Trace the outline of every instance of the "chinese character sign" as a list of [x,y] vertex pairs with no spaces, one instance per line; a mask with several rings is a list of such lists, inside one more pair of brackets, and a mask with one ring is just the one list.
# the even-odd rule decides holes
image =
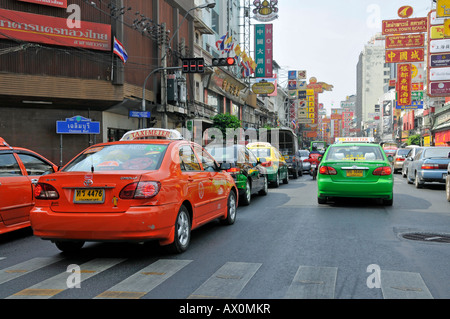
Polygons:
[[273,54],[272,50],[273,46],[273,24],[256,24],[255,27],[255,61],[257,65],[255,72],[255,77],[272,77],[273,73]]
[[424,61],[424,49],[422,48],[417,48],[415,49],[392,50],[386,50],[385,61],[387,63],[393,63],[414,62],[420,62]]
[[410,105],[411,103],[411,64],[398,64],[397,69],[397,80],[398,78],[397,85],[397,103],[399,106]]

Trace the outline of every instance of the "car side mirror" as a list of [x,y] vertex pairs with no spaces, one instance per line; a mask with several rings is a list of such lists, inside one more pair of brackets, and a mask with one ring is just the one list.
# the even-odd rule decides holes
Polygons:
[[321,155],[319,158],[318,156],[318,161],[321,162],[323,158]]
[[392,155],[388,155],[388,158],[389,162],[393,162],[394,159]]
[[222,170],[227,170],[231,168],[232,164],[228,162],[223,162],[219,164],[219,168]]

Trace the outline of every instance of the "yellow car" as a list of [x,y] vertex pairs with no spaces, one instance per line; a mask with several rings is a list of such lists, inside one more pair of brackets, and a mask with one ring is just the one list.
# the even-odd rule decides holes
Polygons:
[[278,150],[274,146],[269,143],[265,142],[254,142],[247,144],[247,148],[251,150],[258,159],[267,170],[267,175],[269,183],[270,183],[277,188],[280,184],[281,179],[285,185],[289,182],[289,176],[288,167],[286,162],[284,158]]

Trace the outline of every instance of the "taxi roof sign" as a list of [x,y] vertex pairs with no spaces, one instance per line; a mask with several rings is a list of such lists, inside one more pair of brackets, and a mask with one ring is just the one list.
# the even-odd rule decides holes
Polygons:
[[143,139],[148,138],[160,138],[174,140],[182,140],[183,138],[180,132],[176,130],[165,129],[159,128],[148,128],[146,129],[142,129],[126,132],[120,140],[121,141],[127,141]]
[[374,137],[336,137],[335,140],[335,144],[342,143],[373,143],[375,142]]

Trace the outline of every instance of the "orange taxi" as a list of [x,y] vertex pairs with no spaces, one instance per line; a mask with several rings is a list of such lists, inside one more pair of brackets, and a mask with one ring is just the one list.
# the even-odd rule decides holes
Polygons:
[[219,219],[225,224],[231,224],[235,222],[238,199],[238,192],[234,181],[230,174],[223,170],[229,169],[230,163],[219,165],[200,145],[183,139],[179,131],[153,128],[127,132],[120,141],[96,144],[83,151],[62,168],[59,172],[40,178],[35,188],[36,205],[31,212],[31,223],[34,235],[53,242],[61,251],[74,251],[80,249],[86,241],[120,241],[143,242],[150,240],[158,240],[160,245],[168,247],[172,252],[181,253],[188,248],[192,230],[215,219]]
[[4,139],[0,137],[0,234],[16,230],[30,226],[29,213],[34,204],[32,181],[42,175],[56,172],[58,167],[50,161],[41,155],[31,150],[24,148],[10,146]]

